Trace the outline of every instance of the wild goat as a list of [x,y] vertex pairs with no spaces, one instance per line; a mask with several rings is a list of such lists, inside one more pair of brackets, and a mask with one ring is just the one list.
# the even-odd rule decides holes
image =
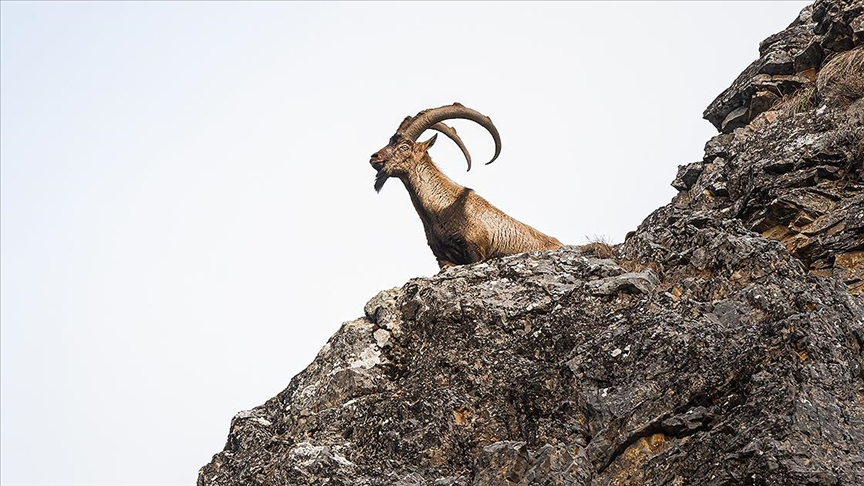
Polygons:
[[510,217],[468,188],[458,185],[441,172],[428,154],[428,149],[435,143],[437,133],[425,142],[416,142],[420,135],[430,128],[444,134],[458,145],[467,160],[469,171],[471,167],[470,154],[454,129],[444,124],[444,120],[460,118],[474,121],[489,131],[495,141],[495,153],[488,165],[498,157],[501,149],[500,136],[491,119],[470,108],[455,102],[451,105],[422,111],[413,117],[406,117],[386,146],[372,155],[370,163],[377,172],[374,187],[379,192],[388,178],[395,177],[402,181],[423,224],[428,243],[441,269],[450,266],[477,262],[496,257],[538,250],[553,250],[563,246],[558,240]]

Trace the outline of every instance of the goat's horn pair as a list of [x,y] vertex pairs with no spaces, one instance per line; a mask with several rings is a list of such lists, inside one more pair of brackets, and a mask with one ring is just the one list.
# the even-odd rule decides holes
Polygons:
[[501,149],[501,142],[499,133],[490,118],[472,109],[458,103],[451,105],[420,111],[415,117],[408,117],[401,124],[399,130],[405,138],[416,141],[423,132],[429,129],[433,129],[446,135],[459,145],[468,162],[468,169],[471,169],[471,159],[467,150],[453,128],[441,122],[451,119],[466,119],[476,122],[486,129],[493,137],[495,144],[495,151],[494,155],[487,165],[492,163],[499,156]]

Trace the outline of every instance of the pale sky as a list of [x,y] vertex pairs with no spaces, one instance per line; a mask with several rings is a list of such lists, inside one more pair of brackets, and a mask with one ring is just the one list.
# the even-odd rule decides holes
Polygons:
[[472,188],[507,213],[571,245],[599,236],[614,244],[675,194],[670,184],[678,165],[700,160],[704,144],[715,132],[701,112],[758,54],[758,42],[787,26],[808,2],[539,3],[447,3],[11,2],[0,2],[0,285],[2,345],[0,481],[4,485],[193,485],[199,468],[224,446],[232,415],[263,403],[286,387],[344,321],[362,316],[364,303],[382,289],[403,285],[409,278],[434,275],[438,269],[404,187],[393,179],[376,196],[369,156],[385,144],[405,115],[458,101],[491,117],[502,135],[500,159],[485,167],[494,145],[485,130],[464,120],[453,122],[477,162],[469,173],[456,145],[441,136],[430,154],[451,179]]

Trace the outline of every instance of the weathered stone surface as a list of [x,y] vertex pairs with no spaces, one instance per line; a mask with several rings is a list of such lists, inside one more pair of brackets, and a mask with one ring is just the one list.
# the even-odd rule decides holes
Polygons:
[[[646,293],[622,286],[616,293],[595,296],[592,283],[632,274],[611,261],[585,256],[573,247],[547,254],[524,255],[448,270],[433,278],[417,279],[373,299],[364,318],[344,325],[309,368],[295,378],[286,390],[262,406],[234,418],[227,448],[201,471],[200,484],[546,484],[547,478],[563,478],[561,484],[661,483],[681,478],[688,483],[737,483],[753,477],[782,485],[826,480],[848,484],[864,481],[864,411],[861,404],[863,310],[839,281],[808,277],[802,264],[780,244],[747,231],[738,220],[716,219],[704,213],[678,219],[674,206],[657,210],[618,252],[624,266],[656,266],[664,277]],[[382,348],[374,334],[382,329],[400,331]]]
[[[790,253],[801,260],[814,275],[841,277],[856,293],[860,293],[860,266],[833,271],[835,259],[849,252],[861,251],[864,238],[864,186],[861,181],[864,167],[864,99],[846,96],[851,90],[845,90],[843,98],[835,98],[817,92],[819,103],[803,111],[797,106],[790,106],[768,118],[758,120],[729,134],[718,135],[707,144],[703,161],[679,169],[679,174],[692,174],[685,185],[678,176],[672,184],[680,191],[672,203],[679,208],[694,211],[710,211],[728,218],[740,219],[747,227],[765,237],[782,241]],[[835,74],[840,85],[849,77],[861,76],[856,66],[845,73]],[[826,84],[824,91],[835,94],[836,89]]]
[[749,113],[760,114],[770,109],[781,99],[779,95],[772,91],[764,90],[757,91],[751,99],[749,109]]
[[[782,95],[797,96],[806,90],[812,104],[782,103],[707,143],[703,160],[679,168],[674,201],[654,211],[622,244],[613,248],[599,244],[514,256],[453,268],[378,294],[366,304],[364,317],[344,324],[305,371],[294,377],[286,389],[262,405],[234,416],[225,449],[199,471],[198,485],[467,485],[758,484],[864,484],[864,195],[861,178],[864,167],[864,100],[830,95],[832,83],[813,88],[819,73],[786,73],[812,62],[815,46],[833,55],[857,38],[850,23],[861,2],[820,1],[804,10],[791,28],[762,42],[762,56],[774,53],[757,84],[776,83]],[[761,103],[756,88],[732,110]]]
[[695,163],[679,166],[678,174],[672,184],[672,186],[679,190],[683,191],[689,189],[697,181],[699,176],[703,170],[702,162]]
[[737,128],[745,126],[750,119],[750,114],[748,106],[741,106],[728,113],[728,114],[723,121],[721,127],[724,132],[727,132]]

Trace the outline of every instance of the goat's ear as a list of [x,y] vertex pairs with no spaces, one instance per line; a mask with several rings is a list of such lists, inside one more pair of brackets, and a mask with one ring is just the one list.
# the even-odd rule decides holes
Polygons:
[[437,134],[434,134],[430,139],[424,142],[422,142],[424,146],[424,150],[428,150],[431,146],[433,146],[437,138]]

